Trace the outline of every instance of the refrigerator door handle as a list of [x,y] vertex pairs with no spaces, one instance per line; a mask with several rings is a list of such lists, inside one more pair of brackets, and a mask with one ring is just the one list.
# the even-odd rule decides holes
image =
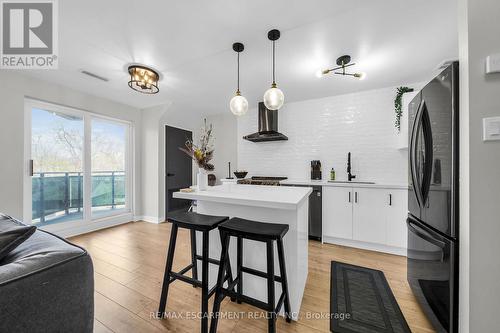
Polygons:
[[423,201],[421,188],[417,173],[416,160],[417,162],[417,140],[421,125],[424,102],[423,100],[419,106],[412,128],[410,147],[409,146],[410,166],[410,170],[413,184],[413,188],[419,207],[423,208],[424,203]]
[[424,171],[422,183],[422,201],[423,205],[427,201],[430,189],[431,180],[432,176],[433,154],[433,148],[432,127],[428,110],[424,101],[423,110],[421,119],[422,125],[422,130],[424,135],[425,145],[424,167]]
[[[428,233],[423,229],[421,227],[415,226],[414,227],[414,223],[410,217],[407,220],[407,226],[409,230],[421,238],[430,243],[442,249],[445,249],[446,245],[446,243],[441,240],[437,239]],[[443,255],[444,257],[444,252]],[[442,260],[444,259],[443,257]]]

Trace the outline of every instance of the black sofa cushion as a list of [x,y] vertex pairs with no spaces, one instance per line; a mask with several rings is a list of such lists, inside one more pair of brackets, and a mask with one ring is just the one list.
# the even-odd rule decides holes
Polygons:
[[0,213],[0,262],[4,258],[13,250],[21,244],[31,236],[35,232],[36,228],[35,226],[27,226],[7,215]]

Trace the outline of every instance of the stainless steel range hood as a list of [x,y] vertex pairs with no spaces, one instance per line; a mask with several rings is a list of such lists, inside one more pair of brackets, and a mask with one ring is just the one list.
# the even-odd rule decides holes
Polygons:
[[243,139],[254,142],[279,141],[288,140],[287,136],[283,134],[278,132],[278,110],[270,110],[266,108],[263,102],[260,102],[258,112],[258,132],[248,135],[243,137]]

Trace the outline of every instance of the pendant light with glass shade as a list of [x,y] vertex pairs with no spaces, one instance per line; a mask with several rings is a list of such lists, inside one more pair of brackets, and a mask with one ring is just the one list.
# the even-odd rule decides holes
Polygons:
[[264,99],[264,103],[267,109],[272,110],[278,110],[283,106],[284,102],[284,95],[282,91],[277,87],[275,80],[275,41],[280,38],[280,31],[275,29],[268,31],[268,39],[272,41],[273,49],[273,53],[272,51],[273,57],[272,63],[273,73],[273,81],[270,89],[265,92],[263,99]]
[[233,49],[237,54],[237,90],[235,96],[231,99],[230,104],[230,109],[233,114],[237,116],[243,115],[247,112],[248,108],[248,102],[246,98],[242,96],[239,88],[240,75],[239,74],[239,60],[240,54],[244,49],[244,45],[238,42],[233,44]]

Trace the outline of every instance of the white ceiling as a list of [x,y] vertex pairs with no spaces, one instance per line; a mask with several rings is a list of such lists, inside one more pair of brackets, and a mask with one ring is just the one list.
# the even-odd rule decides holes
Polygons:
[[[51,71],[31,71],[26,74],[140,108],[171,102],[186,111],[206,114],[229,112],[228,104],[236,88],[236,55],[232,49],[232,42],[239,41],[245,43],[245,50],[241,55],[241,89],[252,107],[260,101],[271,80],[271,44],[267,38],[267,31],[276,27],[283,32],[277,44],[277,82],[289,102],[426,80],[432,77],[441,60],[458,57],[458,41],[456,0],[306,0],[261,0],[247,1],[221,0],[145,1],[103,0],[59,1],[59,69]],[[160,70],[163,77],[158,95],[144,95],[131,90],[127,85],[126,65],[133,62],[144,63]],[[352,70],[367,72],[367,80],[359,81],[348,77],[330,76],[319,79],[314,75],[317,69],[334,65],[336,57],[349,53],[357,64]],[[110,82],[102,82],[79,73],[83,69],[108,78]]]

